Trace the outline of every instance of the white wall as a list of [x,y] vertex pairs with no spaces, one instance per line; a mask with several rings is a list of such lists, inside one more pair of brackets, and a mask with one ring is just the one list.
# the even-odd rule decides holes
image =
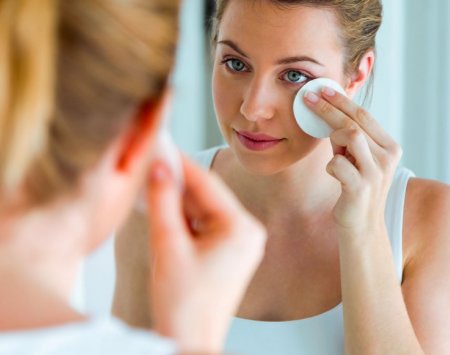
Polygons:
[[208,102],[205,94],[206,90],[206,79],[208,70],[204,55],[205,51],[205,46],[203,24],[203,18],[204,6],[202,0],[185,0],[181,20],[181,31],[180,44],[177,59],[177,64],[173,79],[173,84],[175,88],[175,92],[173,116],[171,124],[171,130],[175,140],[181,149],[187,153],[192,153],[205,147],[207,134],[205,121]]
[[371,104],[368,108],[371,113],[394,138],[401,144],[402,142],[403,122],[402,118],[404,114],[403,105],[404,99],[403,84],[404,76],[403,69],[404,53],[403,49],[404,31],[405,14],[402,0],[384,1],[384,19],[377,37],[377,57],[375,67],[375,77],[373,97]]
[[369,109],[372,114],[395,139],[402,145],[404,152],[402,164],[413,170],[418,176],[435,179],[450,183],[450,161],[448,157],[450,150],[450,61],[450,6],[448,0],[384,0],[384,20],[377,39],[378,54],[375,81],[374,99]]
[[448,0],[435,0],[431,1],[415,0],[404,0],[404,5],[406,16],[404,49],[405,53],[404,67],[405,71],[404,90],[405,94],[403,142],[405,153],[405,163],[412,167],[422,176],[439,179],[450,183],[448,152],[450,152],[448,141],[450,137],[450,113],[448,99],[450,94],[448,81],[450,77],[450,66],[449,62],[450,38],[449,22],[450,17]]

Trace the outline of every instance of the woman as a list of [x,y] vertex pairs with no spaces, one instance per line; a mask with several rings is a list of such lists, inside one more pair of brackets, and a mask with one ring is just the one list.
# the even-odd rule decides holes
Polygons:
[[[180,189],[173,172],[162,159],[152,159],[154,142],[168,106],[169,93],[166,87],[175,53],[179,4],[176,0],[85,1],[27,0],[7,0],[0,3],[0,93],[0,350],[0,354],[123,354],[216,353],[220,352],[229,321],[262,254],[264,238],[263,228],[238,203],[218,180],[183,158],[184,190]],[[156,290],[150,306],[156,318],[154,330],[159,334],[134,330],[113,319],[89,319],[72,308],[69,301],[75,275],[83,258],[108,237],[124,220],[138,192],[148,184],[152,226],[152,249],[158,258],[152,277],[147,280]],[[190,228],[186,222],[195,219],[197,228]],[[236,253],[240,254],[239,262],[234,260]],[[199,309],[208,311],[206,316]]]
[[228,349],[251,354],[442,354],[450,352],[448,332],[450,328],[450,284],[442,271],[450,268],[450,189],[443,184],[414,178],[407,169],[397,168],[402,150],[366,111],[336,92],[326,89],[319,95],[308,94],[304,102],[335,129],[330,139],[319,140],[306,135],[296,124],[292,111],[292,102],[298,90],[309,80],[319,77],[328,77],[340,83],[349,97],[353,97],[371,77],[375,58],[375,37],[381,22],[381,4],[379,0],[289,0],[262,0],[254,1],[218,0],[215,18],[214,47],[213,96],[219,125],[228,146],[214,148],[198,155],[197,159],[220,175],[247,208],[263,222],[269,233],[265,256],[252,281],[240,306],[228,337]]

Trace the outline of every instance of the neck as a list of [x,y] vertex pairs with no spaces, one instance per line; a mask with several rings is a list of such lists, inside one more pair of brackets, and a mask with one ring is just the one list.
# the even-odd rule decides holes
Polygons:
[[73,206],[69,207],[62,204],[57,204],[47,208],[14,215],[0,215],[0,283],[2,291],[0,307],[0,330],[14,330],[50,326],[81,319],[81,316],[70,308],[70,298],[78,271],[86,248],[86,222],[82,220],[80,210]]
[[290,218],[300,223],[304,222],[313,223],[323,217],[324,213],[330,212],[340,194],[340,184],[326,172],[326,166],[332,157],[332,152],[328,142],[323,142],[312,152],[308,156],[280,172],[269,176],[251,174],[238,164],[236,169],[235,178],[231,180],[232,187],[245,205],[249,209],[263,221],[269,224],[274,220],[287,222]]

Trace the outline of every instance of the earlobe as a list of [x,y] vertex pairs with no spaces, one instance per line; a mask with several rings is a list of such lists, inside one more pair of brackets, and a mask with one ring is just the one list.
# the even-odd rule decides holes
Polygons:
[[363,57],[360,62],[358,69],[354,72],[350,78],[350,81],[348,85],[346,90],[349,96],[352,97],[363,87],[372,72],[375,58],[375,54],[373,50],[369,50]]

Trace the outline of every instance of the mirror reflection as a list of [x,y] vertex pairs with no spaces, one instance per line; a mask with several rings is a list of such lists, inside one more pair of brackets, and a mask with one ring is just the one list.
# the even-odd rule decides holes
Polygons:
[[[427,336],[448,322],[442,309],[435,305],[450,293],[438,271],[447,265],[448,254],[438,252],[448,242],[445,234],[448,211],[443,202],[448,194],[446,185],[421,178],[450,182],[450,166],[446,153],[450,134],[448,96],[450,73],[447,61],[450,45],[448,4],[444,1],[429,3],[419,1],[383,2],[383,15],[378,0],[348,1],[345,8],[340,1],[325,1],[327,7],[311,1],[222,1],[214,13],[214,2],[185,2],[177,70],[174,77],[175,96],[171,130],[178,145],[202,166],[215,172],[223,179],[247,209],[265,225],[270,233],[265,255],[248,287],[231,325],[226,344],[226,350],[252,354],[335,354],[376,347],[381,343],[396,348],[399,340],[413,352],[426,348],[431,353],[443,348],[444,338]],[[134,213],[125,229],[119,233],[117,250],[126,280],[116,284],[115,314],[132,323],[150,327],[151,317],[146,308],[147,292],[128,292],[149,271],[126,260],[146,260],[149,256],[141,256],[145,239],[135,237],[146,232],[146,217]],[[305,83],[320,77],[332,78],[344,88],[349,100],[331,92],[305,98],[305,105],[322,116],[335,131],[329,139],[317,140],[302,131],[293,118],[292,103],[296,94]],[[123,301],[132,306],[124,311]]]

